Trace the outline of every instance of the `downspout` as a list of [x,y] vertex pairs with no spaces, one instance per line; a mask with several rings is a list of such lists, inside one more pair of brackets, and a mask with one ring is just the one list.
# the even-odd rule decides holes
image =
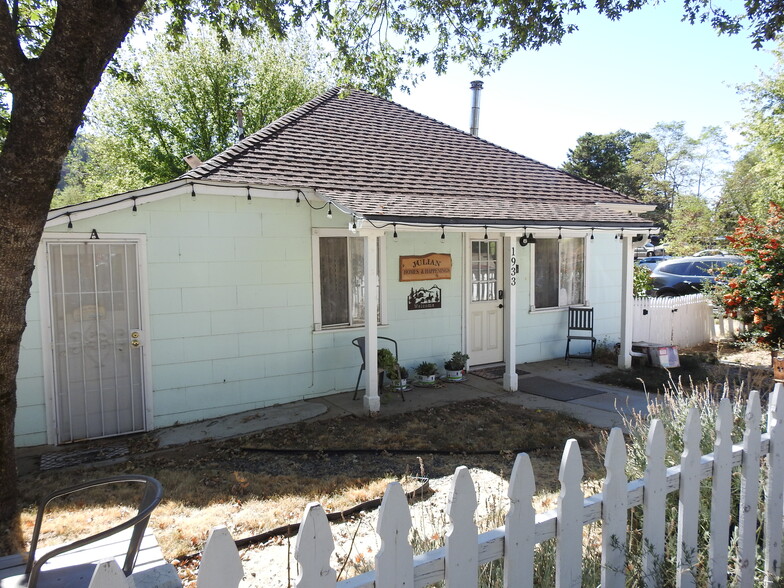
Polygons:
[[472,102],[470,126],[470,134],[474,136],[478,136],[479,109],[480,107],[480,96],[483,86],[483,82],[480,80],[471,81],[470,89],[472,90]]

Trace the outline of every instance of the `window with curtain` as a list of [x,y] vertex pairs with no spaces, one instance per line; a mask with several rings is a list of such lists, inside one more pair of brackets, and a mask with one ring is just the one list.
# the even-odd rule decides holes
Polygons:
[[584,277],[585,255],[585,242],[583,238],[543,239],[536,239],[534,250],[534,308],[540,309],[561,307],[582,304],[585,299],[585,282]]
[[[319,256],[321,325],[326,328],[343,326],[347,327],[364,325],[365,305],[364,245],[362,237],[340,236],[323,236],[318,239]],[[378,263],[379,271],[382,264]],[[380,316],[380,307],[377,314]]]

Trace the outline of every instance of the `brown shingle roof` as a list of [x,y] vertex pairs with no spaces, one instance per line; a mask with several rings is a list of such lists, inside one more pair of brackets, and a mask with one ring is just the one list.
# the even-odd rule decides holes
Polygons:
[[370,219],[447,219],[451,222],[502,221],[519,224],[649,224],[636,216],[594,204],[639,204],[636,200],[497,146],[394,103],[355,89],[342,98],[337,87],[299,108],[183,175],[182,179],[211,180],[314,189],[343,208]]

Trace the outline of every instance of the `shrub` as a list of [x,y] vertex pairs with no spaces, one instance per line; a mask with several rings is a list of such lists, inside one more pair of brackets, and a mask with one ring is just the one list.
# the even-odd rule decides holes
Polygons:
[[769,206],[769,215],[766,221],[758,221],[749,217],[740,216],[734,234],[727,237],[728,244],[740,255],[745,256],[745,264],[741,266],[729,266],[722,271],[713,292],[716,300],[728,316],[742,320],[752,325],[747,335],[758,343],[777,349],[784,345],[784,247],[784,210],[772,201]]

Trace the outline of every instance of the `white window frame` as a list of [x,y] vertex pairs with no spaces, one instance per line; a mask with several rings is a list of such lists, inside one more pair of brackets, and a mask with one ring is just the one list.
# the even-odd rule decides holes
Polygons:
[[[536,241],[530,245],[533,249],[530,255],[530,277],[529,281],[530,285],[530,312],[535,313],[560,311],[570,307],[579,306],[590,306],[588,295],[589,243],[588,235],[582,236],[583,242],[583,281],[582,302],[579,303],[537,308],[536,303],[536,245],[537,241],[547,239],[558,240],[557,235],[549,236],[536,237]],[[564,235],[564,238],[582,238],[579,236],[570,236]],[[559,251],[559,264],[560,262],[560,249]]]
[[387,307],[386,284],[387,280],[386,261],[386,241],[381,235],[361,234],[349,229],[325,228],[312,230],[312,257],[314,332],[345,330],[364,330],[364,323],[344,325],[322,325],[321,299],[320,237],[333,237],[376,238],[378,250],[379,308],[379,326],[387,325]]

